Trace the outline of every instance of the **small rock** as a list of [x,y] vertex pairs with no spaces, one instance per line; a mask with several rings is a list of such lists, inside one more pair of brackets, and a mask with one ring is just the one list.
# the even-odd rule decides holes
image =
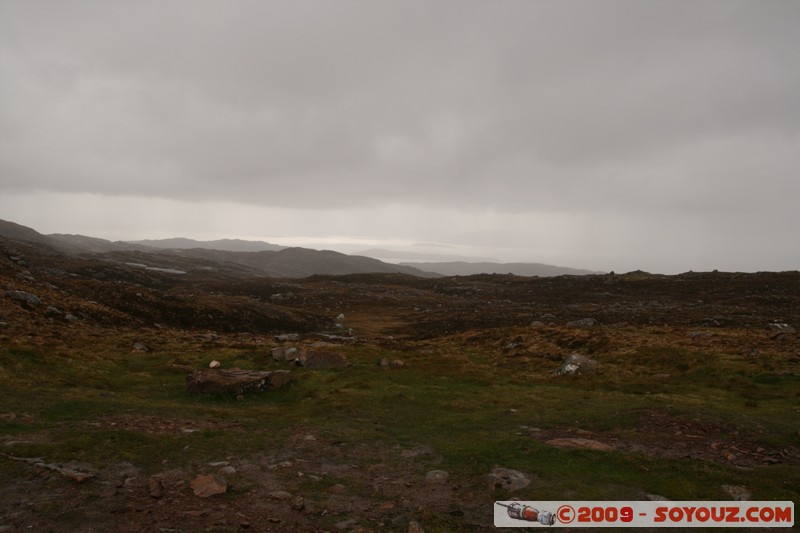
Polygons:
[[783,333],[792,334],[796,333],[796,329],[793,327],[785,323],[776,322],[768,324],[768,328],[772,331],[776,333]]
[[571,375],[584,373],[592,369],[597,366],[597,362],[594,360],[580,354],[574,353],[567,356],[559,369],[555,371],[555,375]]
[[163,484],[160,479],[154,478],[150,478],[148,481],[148,491],[150,496],[154,498],[159,499],[164,496],[164,489]]
[[733,501],[748,501],[752,499],[752,495],[748,489],[743,486],[727,485],[722,485],[721,488],[735,500]]
[[219,473],[223,475],[232,475],[236,474],[237,471],[235,467],[231,466],[225,466],[219,470]]
[[389,359],[383,357],[379,363],[379,366],[384,367],[384,368],[389,367],[390,363]]
[[390,366],[397,368],[403,367],[405,364],[403,360],[397,359],[392,361],[391,360]]
[[291,334],[286,334],[274,335],[274,339],[279,342],[294,342],[300,340],[300,335],[295,333],[289,333]]
[[649,501],[671,501],[670,499],[663,496],[658,495],[654,494],[645,494],[645,499]]
[[527,475],[519,471],[506,468],[499,467],[492,470],[488,476],[490,490],[504,489],[510,491],[515,491],[528,486],[531,481]]
[[545,323],[541,321],[534,321],[529,325],[532,327],[541,327],[545,326]]
[[595,440],[583,438],[556,438],[544,442],[548,445],[561,448],[567,448],[584,449],[602,451],[611,451],[615,448],[601,442]]
[[424,533],[424,530],[418,522],[413,520],[409,522],[408,526],[407,533]]
[[221,367],[221,363],[217,360],[212,360],[209,364],[209,368],[214,369],[219,368]]
[[140,342],[137,342],[133,344],[133,351],[140,352],[150,352],[151,350],[149,347],[144,344]]
[[295,497],[292,503],[291,508],[296,511],[301,511],[305,509],[305,504],[304,499],[302,496],[299,496]]
[[227,483],[225,479],[220,476],[213,474],[208,475],[200,475],[190,481],[189,485],[196,496],[206,498],[217,494],[221,494],[227,492]]
[[432,470],[427,473],[425,477],[426,482],[430,484],[441,484],[446,483],[449,479],[449,475],[446,471],[440,470]]
[[337,321],[340,321],[345,319],[345,315],[343,314],[339,314],[336,318]]
[[578,320],[567,322],[566,325],[568,327],[594,327],[597,323],[596,319],[592,318],[583,318]]
[[79,321],[78,317],[75,316],[69,313],[67,313],[64,317],[65,320],[69,322],[77,322]]
[[292,494],[286,491],[273,491],[268,494],[268,497],[273,500],[282,501],[286,501],[292,499]]
[[341,531],[348,530],[354,528],[358,524],[357,520],[353,519],[348,519],[350,520],[341,521],[334,524],[334,529]]

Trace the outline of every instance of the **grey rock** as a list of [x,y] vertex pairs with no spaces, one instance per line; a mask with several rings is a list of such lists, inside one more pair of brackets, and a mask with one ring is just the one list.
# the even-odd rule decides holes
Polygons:
[[273,491],[267,495],[270,499],[280,501],[287,501],[292,498],[292,494],[286,491]]
[[555,375],[571,375],[584,373],[592,369],[597,366],[597,362],[581,354],[570,354],[564,361],[559,369],[555,371]]
[[152,350],[149,347],[144,344],[140,342],[137,342],[133,344],[133,351],[142,352],[148,352]]
[[578,320],[567,322],[566,325],[568,327],[591,327],[597,325],[596,319],[592,318],[583,318]]
[[39,297],[31,293],[23,291],[10,291],[6,293],[7,297],[16,302],[26,305],[32,305],[37,306],[43,304]]
[[776,333],[785,333],[792,334],[796,333],[796,329],[788,324],[776,322],[768,324],[768,328],[772,331]]
[[300,340],[300,335],[295,333],[291,333],[287,334],[274,335],[274,339],[279,342],[294,342]]
[[342,353],[338,352],[311,350],[302,350],[296,360],[297,365],[312,369],[327,369],[342,368],[347,366],[347,357]]
[[408,525],[407,533],[424,533],[424,530],[418,522],[411,520]]
[[751,492],[743,486],[731,485],[722,485],[721,488],[728,494],[732,497],[734,501],[747,501],[751,500],[752,496]]
[[646,494],[644,498],[648,501],[671,501],[670,499],[663,496],[658,495],[654,494]]
[[510,491],[518,490],[528,486],[531,482],[530,477],[522,472],[516,470],[499,467],[492,470],[492,472],[487,476],[489,483],[490,490],[497,490],[502,489]]
[[69,322],[77,322],[80,320],[76,316],[69,313],[67,313],[64,317],[65,320]]
[[426,473],[425,479],[427,483],[432,484],[444,484],[449,480],[449,476],[448,472],[441,470],[433,470]]

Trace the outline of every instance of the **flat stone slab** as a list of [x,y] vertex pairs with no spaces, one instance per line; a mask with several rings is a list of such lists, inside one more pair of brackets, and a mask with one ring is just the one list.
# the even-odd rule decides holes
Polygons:
[[229,369],[204,369],[195,371],[187,377],[187,392],[194,394],[206,394],[211,395],[216,394],[242,396],[248,393],[278,390],[287,385],[292,379],[292,374],[289,370],[262,371]]

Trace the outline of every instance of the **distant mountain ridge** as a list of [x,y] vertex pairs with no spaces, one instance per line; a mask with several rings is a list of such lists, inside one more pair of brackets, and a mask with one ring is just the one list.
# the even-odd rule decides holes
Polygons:
[[[436,277],[437,274],[427,273],[415,268],[383,262],[374,258],[348,255],[332,251],[323,251],[301,248],[286,248],[257,241],[242,241],[226,239],[218,241],[195,241],[191,239],[168,239],[157,241],[114,242],[103,239],[78,235],[55,234],[44,235],[31,228],[11,222],[0,220],[0,237],[40,245],[64,254],[85,256],[132,266],[144,267],[157,271],[190,273],[194,271],[219,271],[238,276],[259,275],[275,277],[298,278],[314,275],[335,275],[373,273],[402,273],[420,277]],[[261,248],[261,251],[236,251],[209,248],[215,244],[230,248]]]
[[363,255],[349,255],[333,251],[281,246],[265,242],[228,239],[205,241],[183,238],[130,241],[113,241],[80,235],[56,234],[44,235],[31,228],[12,222],[0,220],[0,237],[40,244],[62,253],[76,255],[91,255],[101,259],[131,264],[141,264],[154,269],[165,268],[183,271],[212,270],[226,271],[239,276],[254,275],[295,278],[317,275],[337,275],[375,273],[402,273],[420,277],[463,276],[494,273],[546,277],[565,275],[603,274],[599,272],[535,263],[507,263],[452,261],[446,262],[411,262],[391,263]]
[[536,263],[505,263],[483,262],[474,263],[458,261],[456,262],[401,262],[400,265],[413,267],[422,270],[436,272],[445,276],[466,276],[480,274],[512,274],[522,276],[528,276],[551,277],[563,275],[578,275],[605,274],[601,272]]

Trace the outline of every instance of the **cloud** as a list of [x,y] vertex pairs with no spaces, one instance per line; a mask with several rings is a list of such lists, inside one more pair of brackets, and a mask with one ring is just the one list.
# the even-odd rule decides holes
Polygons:
[[[484,234],[485,213],[504,213],[509,224],[516,217],[572,217],[571,227],[592,216],[623,219],[653,235],[665,220],[687,219],[724,233],[713,221],[735,216],[760,229],[775,212],[783,223],[798,225],[800,130],[799,3],[709,0],[687,3],[622,0],[545,2],[428,1],[374,2],[363,0],[128,2],[86,1],[65,3],[0,2],[0,190],[7,194],[49,193],[86,194],[287,209],[395,213],[404,204],[406,221],[411,213],[475,213],[465,227],[474,239],[513,241],[514,227],[499,226],[498,233]],[[413,234],[416,240],[437,240],[448,217],[429,218],[432,226]]]

